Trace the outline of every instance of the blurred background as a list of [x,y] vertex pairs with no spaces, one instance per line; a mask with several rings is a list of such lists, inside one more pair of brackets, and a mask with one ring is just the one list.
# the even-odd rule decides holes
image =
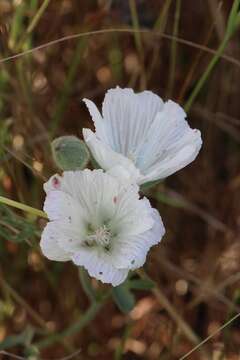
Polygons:
[[[81,99],[87,96],[101,106],[106,90],[117,85],[140,91],[146,89],[152,90],[164,99],[172,99],[187,107],[190,126],[202,130],[203,147],[195,162],[161,183],[144,190],[154,207],[159,209],[167,231],[160,245],[151,250],[144,270],[158,286],[152,290],[135,290],[136,304],[130,313],[124,315],[110,298],[93,314],[90,322],[84,323],[84,318],[89,308],[89,300],[81,286],[77,267],[69,263],[57,263],[49,261],[41,255],[38,244],[45,221],[0,204],[0,351],[0,358],[11,359],[4,351],[29,359],[59,359],[72,354],[75,359],[165,359],[179,359],[198,343],[240,311],[240,146],[240,43],[239,30],[235,29],[230,39],[225,37],[232,1],[150,0],[0,0],[0,190],[2,195],[40,209],[44,202],[43,182],[57,170],[51,157],[50,144],[54,137],[70,134],[82,138],[81,127],[92,127],[90,116]],[[236,319],[198,351],[186,357],[190,359],[236,360],[240,358],[240,320]],[[2,59],[63,37],[79,33],[95,31],[108,28],[103,32],[51,44],[17,58],[4,61]],[[209,75],[192,103],[191,98],[205,74]],[[214,52],[222,43],[225,48],[224,52]],[[208,64],[215,55],[216,61],[209,70]],[[127,28],[135,32],[108,31]],[[97,290],[101,285],[93,280],[92,284]]]

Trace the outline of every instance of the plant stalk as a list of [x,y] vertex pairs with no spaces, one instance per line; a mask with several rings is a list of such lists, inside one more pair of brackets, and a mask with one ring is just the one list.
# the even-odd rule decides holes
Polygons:
[[14,207],[21,210],[32,214],[39,217],[46,218],[46,219],[48,218],[47,214],[43,211],[29,206],[24,204],[10,199],[2,196],[0,196],[0,203],[2,203],[6,205]]

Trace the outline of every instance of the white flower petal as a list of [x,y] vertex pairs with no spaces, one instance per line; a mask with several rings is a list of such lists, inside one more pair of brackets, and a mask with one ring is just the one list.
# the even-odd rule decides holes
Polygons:
[[62,261],[66,261],[71,260],[70,254],[62,249],[59,245],[58,241],[59,239],[59,233],[58,228],[54,222],[49,222],[44,229],[41,238],[40,245],[42,252],[47,258],[51,260]]
[[84,209],[76,200],[76,199],[69,194],[61,190],[54,190],[48,192],[44,205],[44,210],[47,214],[50,220],[59,220],[68,222],[72,226],[81,226],[83,223],[86,216]]
[[149,91],[144,91],[135,95],[132,89],[122,89],[118,87],[117,88],[108,90],[104,99],[102,111],[105,124],[106,133],[112,140],[111,144],[113,149],[114,150],[126,156],[132,157],[134,158],[135,151],[143,140],[148,130],[156,115],[163,108],[163,102],[161,98]]
[[154,245],[158,244],[162,238],[165,233],[165,229],[160,216],[156,209],[151,209],[151,213],[154,220],[154,223],[151,229],[148,230],[135,236],[132,236],[120,239],[115,245],[112,255],[115,263],[118,268],[122,268],[135,269],[141,267],[145,263],[147,254],[150,248]]
[[129,173],[131,177],[132,181],[134,181],[140,176],[140,172],[134,165],[132,161],[119,153],[114,151],[106,144],[99,140],[95,134],[91,130],[87,129],[83,129],[83,135],[84,139],[92,154],[94,158],[101,167],[105,170],[109,170],[118,165],[124,167]]
[[80,222],[77,224],[73,224],[67,220],[65,221],[61,220],[59,221],[55,221],[53,222],[55,226],[58,230],[58,237],[57,241],[58,241],[60,247],[65,251],[71,254],[72,254],[80,249],[84,246],[88,234],[88,230],[86,224]]
[[185,119],[186,115],[183,109],[177,104],[170,100],[165,103],[156,95],[149,91],[145,91],[136,95],[132,89],[122,89],[118,87],[107,92],[103,103],[102,117],[94,105],[95,104],[88,105],[90,112],[95,120],[96,135],[89,130],[84,129],[83,134],[93,156],[103,169],[108,170],[117,165],[123,166],[131,174],[131,179],[139,184],[164,178],[183,168],[195,159],[202,145],[201,135],[199,131],[195,129],[191,129]]
[[113,266],[110,261],[107,261],[107,257],[100,253],[96,251],[91,251],[83,249],[72,256],[72,260],[75,264],[79,266],[83,266],[88,272],[90,276],[94,277],[99,280],[100,280],[104,283],[109,283],[113,285],[113,286],[117,286],[124,282],[127,277],[128,273],[128,269],[118,269]]
[[104,282],[117,286],[125,280],[129,270],[141,266],[144,262],[149,248],[154,244],[159,242],[164,230],[161,220],[157,212],[152,209],[147,199],[139,199],[138,186],[129,182],[129,174],[118,165],[116,168],[110,171],[114,176],[101,170],[67,171],[58,180],[56,189],[54,181],[49,181],[45,187],[47,194],[44,209],[51,220],[48,224],[43,233],[40,244],[43,252],[49,259],[64,261],[71,259],[75,264],[83,266],[88,270],[89,274]]
[[168,101],[168,102],[164,104],[163,112],[158,113],[152,125],[149,130],[145,143],[139,151],[139,156],[138,165],[142,173],[147,176],[141,178],[140,183],[146,182],[146,178],[150,181],[164,178],[170,175],[174,172],[181,169],[195,159],[201,147],[202,143],[200,131],[195,129],[191,129],[185,119],[186,115],[182,108],[177,104],[172,101]]
[[153,167],[149,171],[146,176],[142,176],[139,181],[139,184],[142,184],[148,182],[165,178],[177,171],[182,169],[194,160],[198,154],[201,144],[200,137],[195,146],[190,144],[185,146],[181,149],[175,155],[172,159],[167,159],[165,160],[157,166]]
[[107,174],[116,178],[124,185],[127,184],[127,185],[131,185],[132,181],[132,179],[129,173],[124,167],[120,165],[117,165],[107,170]]
[[108,144],[108,138],[106,135],[106,131],[104,125],[104,121],[98,109],[95,104],[91,101],[87,99],[83,99],[83,101],[86,105],[88,109],[94,123],[95,128],[98,134],[98,137],[107,144]]
[[56,174],[51,177],[50,178],[43,186],[46,193],[47,195],[50,191],[55,190],[61,190],[62,178],[60,175]]
[[130,236],[137,235],[143,232],[148,230],[152,227],[154,222],[151,214],[151,210],[146,199],[139,199],[138,191],[136,187],[129,187],[123,191],[121,195],[117,197],[116,202],[116,211],[114,216],[111,222],[113,231],[121,236]]

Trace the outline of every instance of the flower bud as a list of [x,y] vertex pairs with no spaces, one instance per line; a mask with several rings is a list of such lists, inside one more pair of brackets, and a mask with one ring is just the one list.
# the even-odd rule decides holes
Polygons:
[[74,136],[63,136],[53,140],[52,145],[51,143],[53,157],[56,164],[59,168],[65,171],[72,170],[81,170],[85,168],[90,158],[89,152],[84,142],[76,137]]

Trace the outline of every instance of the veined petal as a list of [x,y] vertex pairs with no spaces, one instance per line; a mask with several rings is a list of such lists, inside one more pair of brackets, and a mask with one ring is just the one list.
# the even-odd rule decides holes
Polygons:
[[129,173],[133,181],[137,181],[136,180],[140,175],[139,170],[135,167],[132,161],[126,157],[114,151],[107,145],[98,139],[96,135],[92,131],[88,129],[83,129],[83,135],[84,139],[90,150],[94,158],[101,167],[105,170],[109,170],[118,165],[123,166]]
[[[135,94],[131,88],[122,89],[117,86],[115,89],[111,89],[106,93],[103,104],[102,112],[105,124],[106,132],[112,139],[111,145],[114,150],[128,157],[134,157],[137,149],[144,139],[147,132],[156,115],[163,108],[163,102],[161,98],[149,91],[145,91]],[[99,133],[96,131],[97,137]]]
[[63,221],[63,220],[59,221],[59,220],[53,222],[55,226],[57,229],[58,237],[57,241],[59,245],[62,249],[70,254],[72,254],[82,248],[82,246],[85,246],[85,242],[88,234],[87,224],[79,222],[78,224],[73,224],[71,223],[67,220]]
[[[189,161],[184,155],[185,161],[181,161],[181,163],[177,169],[174,165],[174,170],[171,172],[167,172],[168,175],[159,175],[158,179],[163,178],[182,168],[195,159],[201,147],[202,143],[200,131],[195,129],[191,129],[185,119],[186,115],[183,109],[177,104],[172,101],[168,101],[164,105],[162,112],[158,113],[148,132],[145,142],[139,151],[137,164],[143,174],[150,177],[150,173],[157,169],[165,168],[173,159],[180,160],[179,153],[186,147],[188,147],[189,153]],[[190,149],[191,145],[192,152]],[[143,182],[144,177],[142,179]]]
[[69,171],[64,173],[64,186],[71,190],[72,195],[84,210],[86,214],[86,221],[93,225],[97,225],[110,218],[115,211],[116,205],[114,201],[120,190],[121,185],[117,179],[105,173],[100,169],[91,171],[91,170],[86,169],[82,171],[74,172]]
[[[120,197],[119,195],[116,200],[116,211],[114,216],[111,221],[111,225],[113,232],[118,234],[120,237],[137,235],[148,230],[152,228],[154,221],[152,217],[151,210],[148,200],[145,198],[140,200],[139,197],[138,191],[136,187],[130,187],[123,192]],[[141,214],[141,216],[138,215]]]
[[147,254],[150,248],[154,245],[158,244],[162,238],[165,233],[165,229],[160,216],[156,209],[151,209],[151,214],[154,221],[152,228],[138,235],[119,239],[119,241],[115,243],[115,247],[113,248],[112,257],[114,262],[118,268],[122,268],[135,269],[141,267],[145,263]]
[[44,204],[44,210],[47,214],[50,220],[55,220],[68,221],[71,226],[77,226],[81,227],[85,220],[86,216],[84,209],[76,200],[76,199],[69,194],[61,190],[52,190],[54,191],[49,191]]
[[137,179],[132,176],[131,175],[127,170],[127,169],[120,165],[117,165],[107,171],[106,173],[117,179],[123,186],[124,188],[128,188],[130,186],[134,186],[136,187],[136,191],[139,191],[139,187],[137,184]]
[[113,285],[113,286],[117,286],[121,284],[126,278],[128,273],[128,269],[118,269],[112,265],[110,261],[107,261],[107,257],[99,252],[93,250],[93,251],[83,249],[72,256],[72,260],[75,264],[79,266],[83,266],[88,272],[90,276],[94,277],[99,280],[100,280],[104,283],[109,283]]
[[92,118],[98,137],[107,144],[109,143],[109,139],[106,133],[106,130],[104,126],[104,121],[98,109],[94,103],[90,100],[84,98],[83,101],[86,105]]
[[59,233],[58,228],[54,222],[49,222],[44,229],[42,233],[40,244],[40,245],[42,252],[48,259],[58,261],[66,261],[71,260],[70,254],[68,252],[64,251],[62,247],[61,248],[58,242],[59,238]]
[[179,170],[187,165],[195,159],[202,145],[201,135],[198,130],[190,128],[186,119],[186,115],[182,107],[170,100],[165,103],[156,95],[149,91],[145,91],[137,94],[134,93],[132,89],[122,89],[118,87],[108,91],[105,96],[101,115],[93,103],[88,103],[89,110],[95,120],[96,133],[94,135],[90,130],[84,129],[83,131],[84,137],[91,151],[93,156],[103,169],[108,170],[117,165],[121,165],[131,173],[132,181],[141,184],[147,182],[164,178]]
[[202,145],[202,141],[201,138],[200,133],[197,129],[193,135],[190,143],[183,145],[176,151],[168,157],[161,162],[159,162],[151,166],[146,173],[146,175],[142,175],[139,179],[139,184],[142,184],[148,182],[165,178],[179,170],[180,170],[192,162],[197,156],[199,152]]
[[121,166],[117,166],[109,171],[112,175],[99,170],[68,171],[63,173],[62,177],[57,178],[57,183],[54,178],[45,186],[47,194],[44,209],[49,215],[50,221],[44,231],[40,243],[43,253],[50,259],[64,261],[71,259],[75,264],[86,267],[90,275],[104,282],[117,286],[126,279],[129,269],[135,269],[144,263],[147,252],[152,245],[159,242],[164,232],[164,228],[160,217],[156,211],[152,209],[149,202],[146,198],[140,199],[138,186],[129,182],[129,174]]

